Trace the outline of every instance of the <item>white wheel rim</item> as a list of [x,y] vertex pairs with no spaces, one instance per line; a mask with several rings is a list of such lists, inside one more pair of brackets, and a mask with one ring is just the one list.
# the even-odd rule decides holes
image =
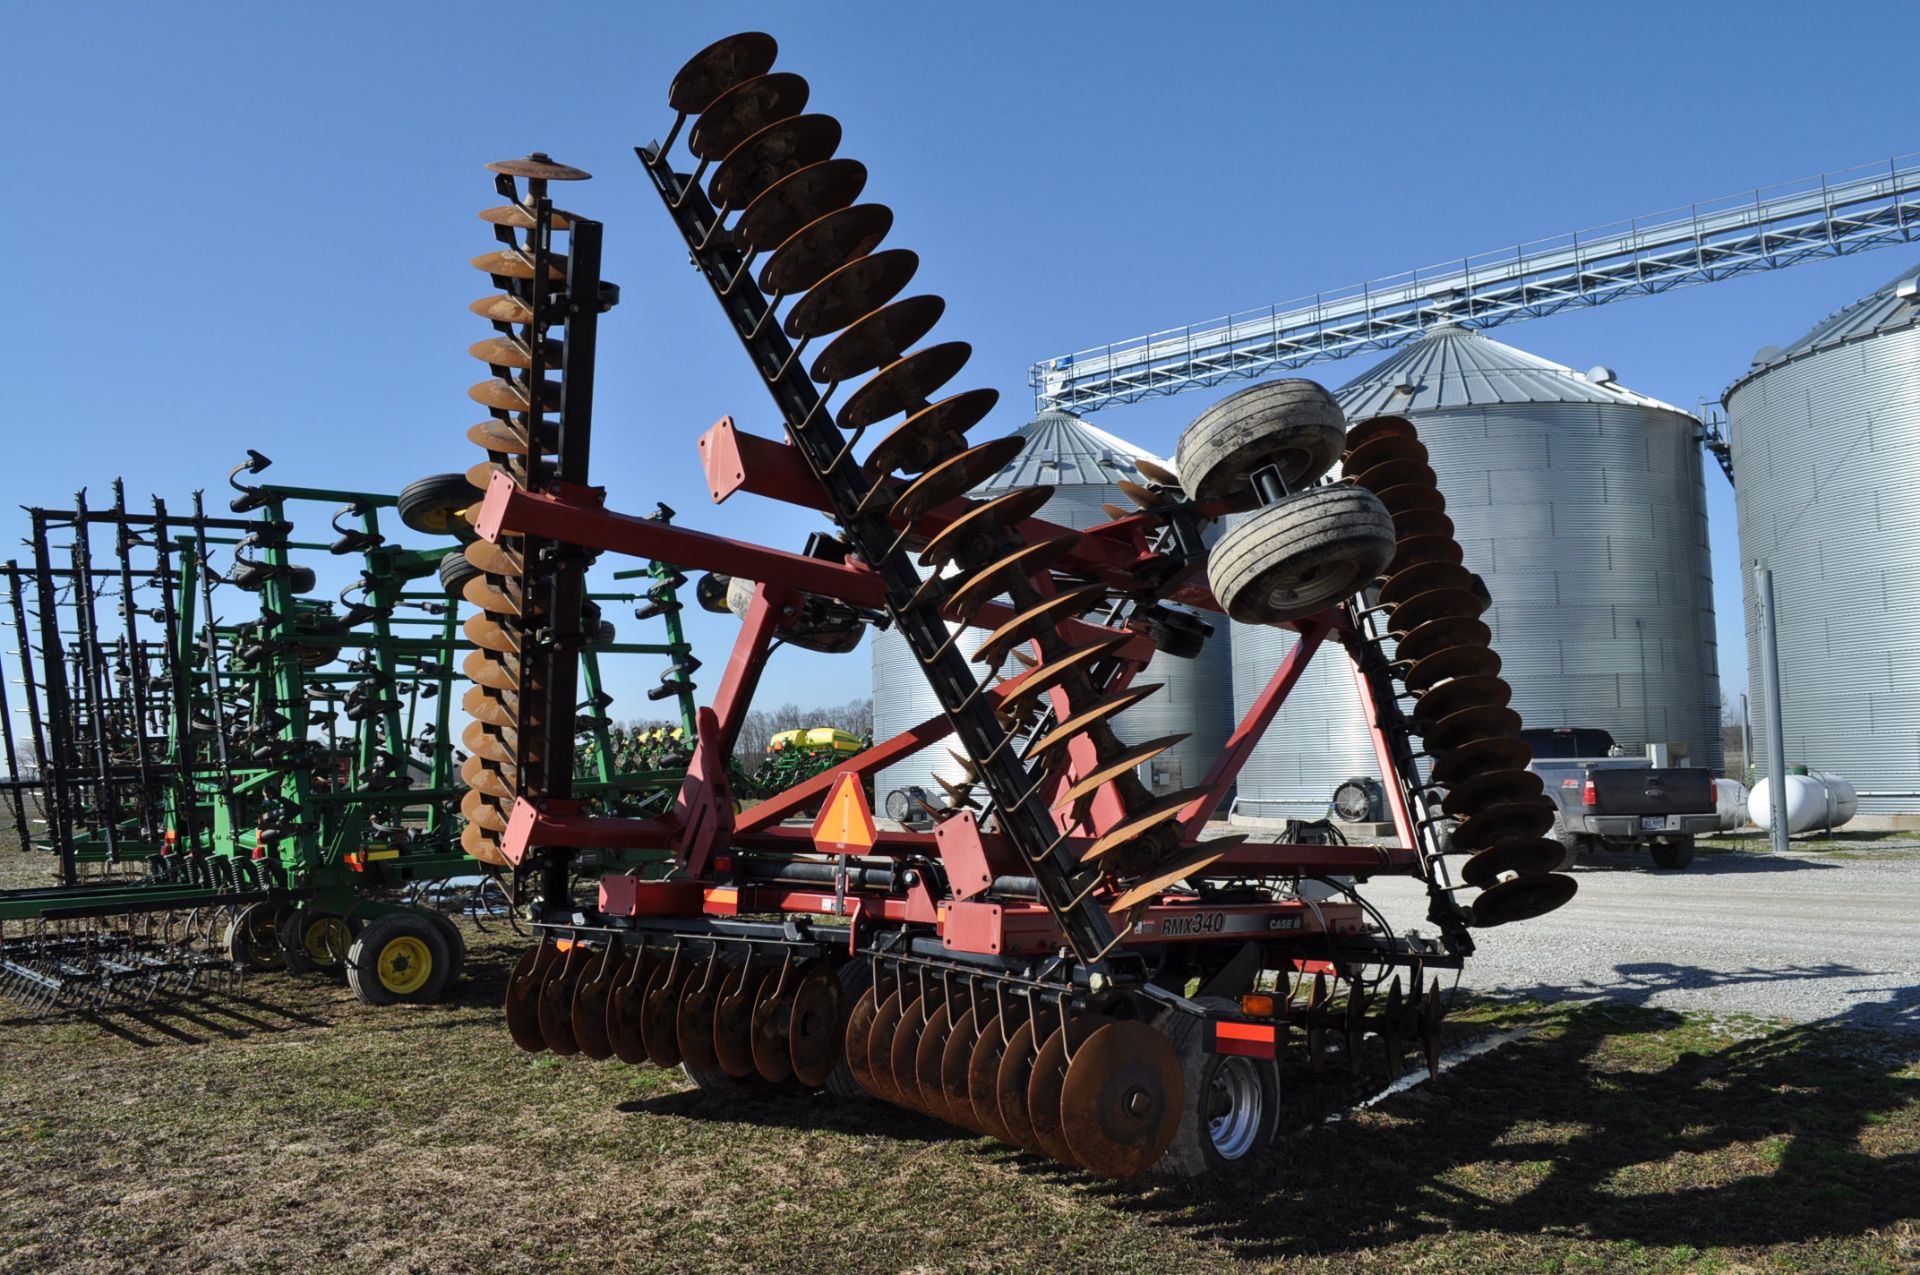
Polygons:
[[1207,1117],[1208,1136],[1216,1153],[1224,1160],[1237,1160],[1249,1152],[1257,1138],[1264,1116],[1264,1093],[1252,1060],[1239,1056],[1222,1057],[1214,1071],[1209,1087]]

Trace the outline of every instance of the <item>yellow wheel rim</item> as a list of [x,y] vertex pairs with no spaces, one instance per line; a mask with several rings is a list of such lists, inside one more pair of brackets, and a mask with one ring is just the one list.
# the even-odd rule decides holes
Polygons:
[[432,954],[426,943],[417,937],[402,935],[389,940],[380,951],[377,962],[377,976],[384,989],[398,995],[406,995],[417,991],[427,983],[432,971]]
[[303,944],[310,958],[317,964],[324,966],[337,965],[342,961],[351,939],[344,920],[338,917],[317,917],[307,925],[303,937]]

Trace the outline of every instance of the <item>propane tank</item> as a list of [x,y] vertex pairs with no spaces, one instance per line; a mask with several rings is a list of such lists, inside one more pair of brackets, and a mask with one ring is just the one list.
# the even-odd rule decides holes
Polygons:
[[1746,786],[1735,780],[1726,778],[1716,778],[1713,782],[1714,786],[1715,806],[1719,831],[1729,831],[1742,827],[1747,823],[1749,795]]
[[[1785,778],[1785,818],[1789,834],[1843,826],[1854,817],[1858,807],[1855,791],[1849,782],[1835,775],[1802,767],[1791,767]],[[1772,826],[1773,803],[1770,779],[1761,779],[1751,790],[1747,803],[1750,818],[1757,827],[1770,830]]]

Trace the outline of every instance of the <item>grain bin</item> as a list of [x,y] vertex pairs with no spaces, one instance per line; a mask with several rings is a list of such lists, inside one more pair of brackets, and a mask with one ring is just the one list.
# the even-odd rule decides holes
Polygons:
[[[1911,267],[1885,286],[1831,315],[1790,346],[1765,348],[1723,398],[1729,416],[1742,558],[1765,563],[1774,573],[1785,741],[1788,758],[1842,774],[1862,793],[1920,793],[1920,647],[1912,637],[1920,622],[1920,272]],[[1758,648],[1758,609],[1751,569],[1743,571],[1747,639],[1756,719],[1765,700]],[[1920,799],[1862,795],[1859,809],[1868,814],[1920,813]]]
[[[1018,431],[1028,444],[1017,459],[973,493],[978,498],[1041,484],[1053,484],[1057,490],[1038,516],[1067,527],[1082,528],[1110,521],[1102,504],[1134,507],[1115,484],[1121,479],[1139,480],[1135,460],[1166,462],[1067,413],[1046,410]],[[1140,778],[1156,793],[1197,783],[1220,751],[1231,728],[1227,622],[1214,616],[1215,631],[1196,660],[1157,656],[1136,680],[1165,683],[1163,689],[1115,720],[1122,738],[1136,741],[1176,732],[1191,732],[1191,738],[1155,758]],[[875,634],[872,646],[875,739],[882,740],[940,714],[940,707],[904,641],[889,630]],[[879,773],[874,792],[882,804],[891,792],[919,786],[939,805],[942,795],[932,776],[958,780],[961,770],[938,745]],[[962,648],[971,651],[987,634],[982,629],[961,636]]]
[[[1703,476],[1693,415],[1625,388],[1603,367],[1582,373],[1464,329],[1442,327],[1335,393],[1351,422],[1386,413],[1413,418],[1428,448],[1469,566],[1484,578],[1495,604],[1486,617],[1526,725],[1600,727],[1637,753],[1645,742],[1667,743],[1676,765],[1721,766],[1717,661]],[[1344,779],[1378,774],[1346,660],[1333,648],[1317,658],[1240,778],[1238,814],[1264,818],[1318,816]],[[1233,681],[1235,710],[1243,713],[1287,650],[1292,637],[1276,629],[1235,633]]]

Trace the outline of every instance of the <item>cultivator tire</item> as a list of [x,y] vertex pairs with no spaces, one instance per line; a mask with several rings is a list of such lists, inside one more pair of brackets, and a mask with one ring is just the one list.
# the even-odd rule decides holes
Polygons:
[[[1206,1022],[1190,1015],[1174,1013],[1169,1020],[1167,1038],[1180,1063],[1182,1097],[1176,1129],[1153,1171],[1172,1177],[1197,1177],[1230,1167],[1271,1146],[1278,1127],[1280,1083],[1278,1060],[1215,1053],[1206,1048]],[[1233,1013],[1239,1008],[1232,1001],[1203,997],[1198,1003],[1211,1011]]]
[[443,590],[450,599],[464,600],[466,587],[474,581],[484,579],[484,573],[470,562],[462,551],[452,551],[443,556],[437,570],[437,575]]
[[443,987],[450,988],[458,984],[463,977],[467,958],[467,944],[460,925],[451,917],[439,911],[427,914],[432,921],[440,927],[447,943],[448,953],[447,974]]
[[1220,604],[1235,621],[1248,624],[1275,624],[1305,618],[1359,592],[1384,569],[1393,556],[1395,544],[1392,519],[1374,494],[1353,486],[1338,484],[1306,489],[1253,513],[1221,536],[1208,559],[1208,579]]
[[301,974],[335,974],[344,970],[354,941],[358,936],[360,924],[353,919],[302,905],[288,912],[279,923],[278,937],[287,971]]
[[352,944],[344,967],[349,987],[363,1004],[378,1006],[402,1002],[417,1003],[437,1000],[447,985],[452,971],[452,956],[444,929],[425,913],[393,912],[369,920]]
[[484,492],[470,481],[466,474],[442,473],[419,479],[403,488],[397,498],[397,511],[402,525],[426,535],[472,540],[475,534],[467,517],[467,510],[483,496]]
[[234,964],[249,972],[271,972],[286,969],[287,959],[281,948],[279,933],[279,918],[273,905],[255,902],[240,910],[229,923],[225,939],[227,954]]

